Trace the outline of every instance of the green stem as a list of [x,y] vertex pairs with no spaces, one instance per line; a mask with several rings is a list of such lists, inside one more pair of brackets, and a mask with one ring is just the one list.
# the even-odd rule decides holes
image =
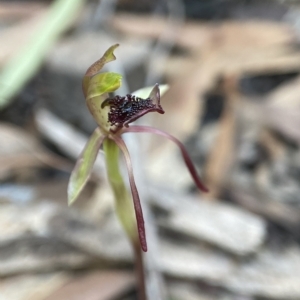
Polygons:
[[115,142],[109,139],[105,139],[103,143],[103,148],[105,155],[108,179],[114,194],[115,200],[116,212],[121,223],[125,231],[131,242],[134,251],[136,264],[136,272],[139,285],[139,300],[146,300],[146,296],[145,283],[143,261],[139,240],[136,221],[134,213],[132,200],[119,169],[119,149]]

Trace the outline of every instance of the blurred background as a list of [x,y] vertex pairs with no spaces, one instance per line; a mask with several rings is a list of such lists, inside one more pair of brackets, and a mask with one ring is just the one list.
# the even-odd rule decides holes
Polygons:
[[300,300],[300,131],[300,2],[279,0],[139,0],[43,0],[0,0],[0,294],[0,300],[137,300],[132,250],[114,213],[113,197],[106,179],[103,154],[99,154],[91,180],[74,206],[67,207],[67,185],[70,173],[89,135],[96,126],[86,107],[81,88],[81,80],[87,68],[115,43],[121,44],[115,52],[117,60],[107,65],[106,69],[123,74],[123,83],[117,94],[123,95],[156,83],[170,85],[162,100],[165,115],[150,114],[139,120],[140,124],[153,126],[173,134],[184,143],[210,192],[204,195],[196,189],[176,146],[156,136],[131,134],[125,137],[132,156],[134,172],[145,215],[149,251],[144,256],[148,300]]

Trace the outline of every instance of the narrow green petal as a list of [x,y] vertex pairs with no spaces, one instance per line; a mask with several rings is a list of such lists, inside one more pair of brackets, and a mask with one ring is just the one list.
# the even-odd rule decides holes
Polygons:
[[68,204],[71,205],[77,199],[79,195],[89,178],[95,161],[100,147],[104,140],[106,136],[101,131],[98,127],[93,133],[90,138],[78,159],[74,168],[71,174],[68,187]]

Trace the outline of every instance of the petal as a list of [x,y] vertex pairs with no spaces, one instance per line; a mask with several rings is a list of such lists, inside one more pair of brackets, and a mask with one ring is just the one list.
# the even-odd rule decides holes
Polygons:
[[79,195],[89,178],[100,147],[102,143],[106,136],[101,131],[98,127],[93,133],[87,143],[85,147],[77,160],[76,164],[71,174],[68,186],[68,204],[71,205],[77,199]]
[[108,93],[113,92],[121,86],[121,82],[122,76],[119,74],[111,72],[102,73],[98,74],[102,68],[105,64],[112,61],[116,59],[116,58],[113,52],[119,45],[117,44],[110,47],[104,54],[101,58],[89,67],[83,79],[82,86],[87,105],[91,113],[95,120],[102,130],[108,132],[111,127],[108,122],[108,108],[102,109],[101,105],[103,101],[109,97]]
[[100,72],[100,71],[106,63],[110,62],[115,60],[116,58],[113,52],[119,45],[120,44],[115,44],[108,49],[101,58],[92,64],[87,70],[83,79],[83,83],[82,83],[84,95],[86,96],[89,84],[89,82],[92,76],[93,76]]
[[112,92],[116,90],[121,86],[121,82],[122,76],[116,73],[109,72],[107,73],[103,73],[93,76],[89,82],[86,98],[86,102],[89,109],[94,118],[97,123],[103,130],[108,131],[111,127],[108,121],[108,117],[109,107],[103,107],[101,106],[103,102],[108,97],[108,93]]
[[185,162],[188,169],[195,183],[200,190],[204,192],[208,192],[208,190],[204,185],[200,179],[194,166],[192,161],[187,152],[184,146],[178,139],[171,135],[165,132],[152,127],[146,126],[129,126],[131,127],[122,129],[121,133],[134,132],[138,133],[143,132],[156,134],[167,138],[175,143],[180,149]]
[[122,77],[120,74],[111,72],[105,72],[107,73],[103,73],[97,74],[91,78],[88,89],[87,93],[86,100],[89,101],[89,99],[108,93],[112,92],[118,89],[121,85],[121,81]]
[[[153,92],[153,86],[149,87],[145,87],[138,90],[132,93],[132,95],[133,95],[140,98],[145,98],[149,97],[149,93],[151,95],[152,90]],[[159,88],[161,97],[162,96],[163,96],[168,89],[169,89],[169,85],[165,85],[160,85]]]
[[148,97],[159,107],[161,107],[160,104],[160,89],[158,84],[156,83],[152,90],[151,91]]
[[121,150],[124,156],[127,168],[129,179],[132,194],[134,207],[136,216],[138,231],[138,233],[142,250],[146,252],[147,250],[146,235],[145,231],[143,214],[139,196],[138,191],[136,187],[134,178],[132,165],[130,155],[125,143],[124,143],[123,139],[116,135],[115,134],[112,138]]

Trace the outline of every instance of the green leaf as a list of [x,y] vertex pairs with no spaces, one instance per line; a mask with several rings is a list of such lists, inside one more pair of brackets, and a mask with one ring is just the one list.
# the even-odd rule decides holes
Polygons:
[[[153,88],[153,86],[149,87],[145,87],[138,90],[132,93],[135,96],[140,98],[145,99],[148,97],[151,92]],[[165,85],[167,84],[163,85],[159,85],[160,93],[161,96],[163,96],[165,92],[169,89],[169,85]]]
[[78,159],[75,166],[70,178],[68,188],[68,204],[71,205],[77,198],[84,187],[89,178],[100,147],[106,137],[100,129],[101,128],[97,128],[93,133],[90,138],[81,154]]
[[0,74],[1,89],[0,90],[0,108],[3,108],[8,105],[13,96],[17,94],[26,83],[36,72],[42,63],[46,54],[64,31],[70,27],[75,18],[81,10],[83,5],[86,0],[56,0],[51,6],[47,15],[40,24],[32,38],[24,48],[20,50],[17,55],[7,62],[3,67]]

